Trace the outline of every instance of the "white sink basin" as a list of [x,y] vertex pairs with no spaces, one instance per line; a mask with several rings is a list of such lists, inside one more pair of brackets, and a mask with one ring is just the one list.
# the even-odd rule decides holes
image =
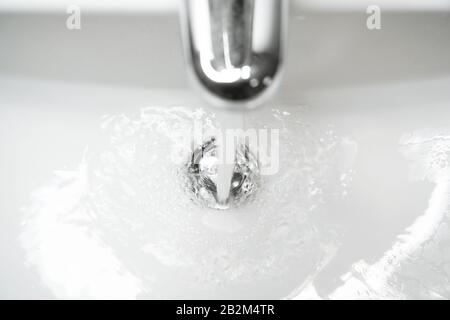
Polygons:
[[280,173],[266,178],[253,204],[229,213],[202,209],[190,202],[178,185],[173,149],[194,114],[213,119],[212,111],[188,88],[181,53],[176,15],[84,15],[81,31],[68,31],[65,26],[65,15],[0,14],[0,182],[0,298],[398,298],[450,298],[449,230],[450,162],[450,14],[441,12],[385,13],[381,31],[367,31],[364,14],[305,12],[291,16],[288,68],[278,96],[266,108],[244,115],[247,127],[280,129]]

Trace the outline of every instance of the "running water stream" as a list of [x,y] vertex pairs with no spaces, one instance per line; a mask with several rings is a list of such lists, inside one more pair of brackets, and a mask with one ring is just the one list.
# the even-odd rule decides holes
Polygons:
[[[217,199],[219,203],[226,204],[230,195],[232,181],[235,168],[236,154],[236,144],[232,141],[226,141],[230,138],[227,134],[227,130],[232,129],[243,129],[244,123],[244,114],[240,112],[232,112],[220,111],[216,114],[221,125],[222,131],[222,138],[219,146],[222,150],[221,154],[222,154],[217,170]],[[228,150],[228,148],[232,148],[234,150]],[[235,138],[231,135],[233,140]]]

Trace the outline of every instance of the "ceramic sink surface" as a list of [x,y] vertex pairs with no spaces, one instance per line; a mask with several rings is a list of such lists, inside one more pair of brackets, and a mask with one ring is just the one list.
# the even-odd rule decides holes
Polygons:
[[213,112],[190,88],[185,76],[177,19],[175,14],[84,14],[81,30],[66,30],[64,14],[0,13],[0,298],[238,298],[450,298],[450,216],[450,16],[448,12],[390,12],[383,14],[382,30],[371,31],[366,28],[366,13],[304,11],[291,14],[287,66],[280,92],[265,108],[243,115],[247,126],[280,129],[280,173],[266,178],[253,204],[227,214],[195,207],[180,190],[174,148],[195,116],[217,125]]

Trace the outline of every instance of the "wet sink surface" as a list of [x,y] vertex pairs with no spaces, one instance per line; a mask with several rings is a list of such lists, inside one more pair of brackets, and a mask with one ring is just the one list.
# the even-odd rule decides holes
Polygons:
[[[182,63],[176,59],[161,82],[149,72],[147,78],[137,71],[141,62],[129,62],[136,70],[117,67],[123,77],[109,80],[91,71],[78,71],[70,65],[64,74],[59,66],[41,71],[36,63],[18,64],[28,54],[22,50],[15,61],[12,53],[25,45],[12,40],[13,31],[0,33],[12,45],[3,56],[18,63],[3,66],[0,78],[1,214],[1,256],[9,264],[0,264],[1,297],[122,298],[430,298],[449,298],[448,225],[450,130],[450,70],[442,52],[450,44],[429,40],[425,34],[448,27],[448,19],[441,15],[430,29],[419,28],[428,47],[401,58],[402,50],[421,47],[412,39],[404,39],[404,44],[389,49],[402,34],[397,19],[395,31],[385,31],[386,38],[375,36],[371,40],[379,49],[366,49],[370,41],[358,32],[345,36],[343,31],[358,23],[356,18],[340,27],[338,18],[326,24],[334,33],[308,41],[303,51],[298,48],[299,38],[291,41],[290,67],[279,96],[265,108],[245,115],[247,127],[280,129],[280,173],[266,178],[254,203],[225,215],[196,207],[178,187],[177,168],[171,160],[176,142],[197,116],[215,123],[214,114],[175,76],[182,73]],[[86,46],[85,61],[74,63],[89,68],[97,54]],[[390,51],[386,72],[378,71],[384,64],[378,60],[364,61]],[[322,18],[305,15],[311,31],[325,22]],[[422,61],[420,67],[407,69],[404,59]],[[320,44],[327,44],[334,56],[323,48],[318,59],[313,57]],[[311,64],[294,62],[295,51]],[[9,17],[1,22],[8,27],[19,21]],[[48,63],[45,55],[37,48],[36,59]],[[110,54],[102,69],[119,59]],[[349,47],[361,50],[351,60]],[[362,64],[370,77],[360,75]],[[78,35],[78,45],[87,40]],[[151,58],[147,68],[157,65]],[[162,53],[151,53],[154,60]],[[58,23],[50,18],[45,23]],[[340,34],[339,42],[333,35]]]

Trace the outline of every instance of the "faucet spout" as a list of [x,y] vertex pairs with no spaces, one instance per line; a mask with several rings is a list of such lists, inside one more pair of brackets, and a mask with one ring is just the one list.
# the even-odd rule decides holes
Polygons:
[[182,28],[189,73],[194,82],[207,99],[217,106],[230,108],[235,107],[253,108],[266,100],[274,90],[279,79],[284,59],[284,41],[286,30],[286,0],[183,0],[182,21]]

